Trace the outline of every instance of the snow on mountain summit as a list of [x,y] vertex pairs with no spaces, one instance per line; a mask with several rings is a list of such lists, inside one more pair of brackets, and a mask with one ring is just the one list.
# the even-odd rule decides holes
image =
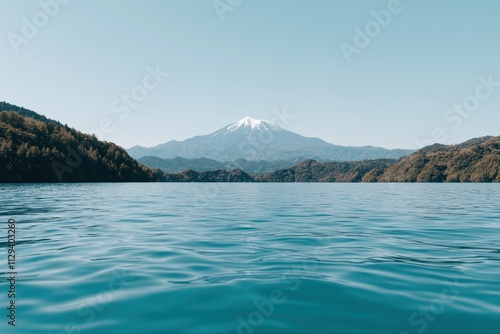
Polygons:
[[271,130],[272,131],[281,130],[281,127],[271,122],[263,120],[258,120],[247,116],[239,121],[229,126],[225,130],[228,132],[235,132],[243,129],[246,133],[261,130],[267,131]]
[[244,126],[257,127],[263,122],[262,120],[258,120],[248,116],[244,118],[236,123],[236,125],[240,126]]

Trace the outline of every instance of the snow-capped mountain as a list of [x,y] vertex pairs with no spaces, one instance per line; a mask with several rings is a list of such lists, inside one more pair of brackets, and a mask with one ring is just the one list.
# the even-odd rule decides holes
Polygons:
[[294,159],[298,158],[313,159],[320,161],[349,161],[382,158],[398,158],[413,152],[409,150],[390,150],[382,148],[368,146],[364,147],[347,147],[334,145],[317,138],[308,138],[286,130],[272,122],[245,117],[241,120],[208,135],[198,136],[182,141],[172,141],[150,148],[136,146],[127,150],[130,155],[136,159],[146,156],[154,156],[162,158],[173,158],[180,157],[188,159],[207,158],[223,162],[234,161],[240,159],[273,161]]
[[263,120],[257,120],[247,116],[241,120],[235,123],[212,134],[212,136],[221,135],[226,135],[230,133],[239,132],[244,133],[248,135],[256,131],[280,131],[284,129],[275,124],[271,122]]

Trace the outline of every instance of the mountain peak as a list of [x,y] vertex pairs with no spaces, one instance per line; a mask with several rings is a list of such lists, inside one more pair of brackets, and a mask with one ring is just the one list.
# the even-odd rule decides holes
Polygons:
[[236,124],[242,126],[242,125],[244,126],[257,127],[262,124],[263,121],[262,120],[258,120],[248,116],[246,116],[246,117],[237,122]]
[[[318,138],[309,138],[290,131],[271,121],[261,120],[247,116],[214,132],[202,136],[198,136],[178,142],[170,142],[153,147],[147,151],[147,155],[170,159],[177,157],[188,159],[206,158],[222,162],[233,162],[239,159],[244,159],[248,161],[254,161],[265,160],[270,161],[289,160],[314,158],[318,161],[332,160],[337,161],[348,161],[383,158],[397,158],[413,152],[402,150],[386,150],[381,148],[359,147],[346,147],[330,144]],[[128,152],[137,159],[146,156],[143,150],[133,149]]]
[[269,121],[255,119],[248,116],[229,126],[225,130],[228,132],[234,132],[242,129],[246,132],[250,131],[251,132],[258,130],[282,130],[279,126]]

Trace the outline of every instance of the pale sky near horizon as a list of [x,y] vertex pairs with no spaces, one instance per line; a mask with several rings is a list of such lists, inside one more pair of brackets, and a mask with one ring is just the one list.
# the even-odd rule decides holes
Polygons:
[[[270,120],[276,119],[275,110],[285,110],[294,116],[288,123],[276,122],[287,129],[305,136],[318,137],[334,144],[356,146],[370,145],[391,148],[417,148],[425,139],[450,144],[485,135],[500,135],[500,19],[500,2],[494,0],[472,1],[400,0],[398,6],[390,1],[368,0],[295,0],[286,2],[277,0],[238,0],[152,0],[62,1],[55,7],[55,0],[34,0],[14,1],[0,0],[0,10],[3,14],[0,35],[0,100],[25,107],[85,132],[95,132],[101,122],[110,130],[102,138],[127,148],[135,145],[152,146],[174,139],[180,140],[213,132],[246,116]],[[148,73],[158,71],[170,74],[156,82]],[[341,47],[355,49],[349,64]],[[133,94],[138,99],[126,102],[123,96]],[[217,12],[213,3],[232,11]],[[466,108],[448,110],[456,104],[466,104]],[[377,22],[372,11],[380,13]],[[357,26],[365,36],[359,37]]]

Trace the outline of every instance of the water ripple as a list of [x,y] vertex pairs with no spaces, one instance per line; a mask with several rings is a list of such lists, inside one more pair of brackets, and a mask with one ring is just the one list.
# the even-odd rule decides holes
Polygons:
[[[1,216],[18,221],[17,247],[19,273],[19,323],[16,333],[122,333],[320,333],[418,333],[426,326],[425,333],[495,333],[500,327],[500,294],[497,281],[500,276],[500,188],[495,185],[460,184],[450,185],[259,184],[61,184],[57,185],[0,185]],[[0,238],[0,249],[7,250],[7,240],[5,232]]]

